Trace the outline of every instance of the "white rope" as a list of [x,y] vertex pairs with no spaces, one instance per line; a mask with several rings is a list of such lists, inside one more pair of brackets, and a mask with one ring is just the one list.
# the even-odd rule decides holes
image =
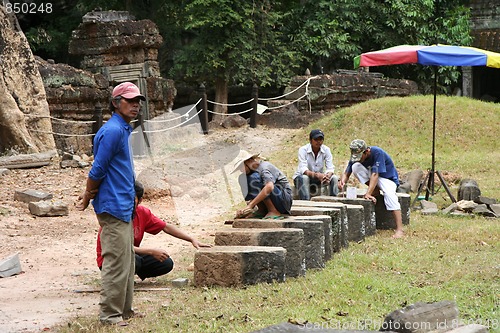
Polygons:
[[230,104],[226,104],[218,103],[213,101],[207,100],[207,102],[209,102],[215,105],[224,106],[238,106],[246,104],[253,101],[253,99],[249,99],[251,100],[248,100],[244,102]]
[[307,94],[305,94],[303,95],[297,99],[286,104],[274,107],[268,107],[268,110],[272,110],[280,108],[285,107],[294,103],[298,101],[307,96],[309,95]]
[[185,121],[174,126],[169,128],[158,130],[150,130],[152,131],[146,130],[142,132],[146,133],[155,133],[164,132],[181,126],[193,119],[195,116],[199,115],[200,112],[203,111],[202,109],[199,111],[191,117],[189,118]]
[[306,93],[307,95],[308,86],[311,80],[319,76],[315,76],[310,78],[309,78],[305,81],[299,86],[293,90],[286,94],[280,96],[268,98],[260,98],[257,100],[266,101],[280,99],[289,95],[295,92],[301,88],[302,86],[306,85]]
[[185,117],[183,118],[187,118],[189,117],[189,113],[199,104],[202,99],[199,99],[197,103],[195,104],[184,114],[174,118],[162,120],[156,120],[152,119],[144,121],[146,122],[153,123],[160,123],[167,122],[179,119]]
[[65,119],[57,118],[50,116],[29,115],[27,115],[28,117],[37,118],[49,118],[49,119],[58,121],[63,122],[72,123],[85,124],[89,124],[97,122],[95,121],[85,121],[69,120]]
[[41,133],[54,135],[70,137],[87,137],[95,135],[93,134],[80,134],[82,135],[74,134],[67,134],[59,133],[48,131],[41,131],[33,129],[29,129],[29,131]]
[[230,113],[232,114],[224,113],[220,113],[208,110],[208,112],[216,115],[229,116],[236,115],[240,115],[248,112],[253,110],[253,108],[251,109],[247,109],[247,110],[236,113]]

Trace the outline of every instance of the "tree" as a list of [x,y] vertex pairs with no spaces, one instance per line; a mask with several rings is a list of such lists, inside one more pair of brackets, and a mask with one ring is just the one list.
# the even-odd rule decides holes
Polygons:
[[[280,1],[260,0],[193,0],[187,4],[182,14],[184,35],[186,43],[174,55],[174,66],[171,72],[175,76],[183,75],[185,79],[214,84],[216,93],[215,102],[223,104],[227,104],[228,84],[234,84],[255,83],[261,86],[282,85],[293,75],[293,71],[301,60],[301,55],[295,51],[293,45],[286,45],[283,40],[283,24],[290,15],[279,10]],[[227,109],[223,107],[217,107],[216,112],[227,113]]]
[[[302,0],[300,6],[294,7],[292,15],[295,19],[288,28],[288,36],[298,45],[302,46],[301,50],[308,62],[308,66],[315,65],[316,72],[330,72],[337,68],[352,68],[353,58],[361,53],[402,44],[428,44],[441,43],[459,45],[470,45],[469,10],[461,0],[388,0],[384,1],[370,0]],[[424,90],[429,86],[428,81],[432,76],[432,71],[428,68],[423,69],[415,66],[389,66],[379,70],[391,77],[404,77],[427,83],[422,86]],[[458,70],[451,68],[442,68],[440,78],[447,83],[455,81],[458,77]]]

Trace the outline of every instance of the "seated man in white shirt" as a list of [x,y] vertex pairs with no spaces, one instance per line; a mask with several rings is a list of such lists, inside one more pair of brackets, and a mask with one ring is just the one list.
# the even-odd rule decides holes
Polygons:
[[321,187],[325,185],[329,187],[329,195],[333,196],[337,196],[338,192],[338,177],[334,175],[334,171],[333,158],[329,147],[323,145],[324,139],[324,133],[319,129],[315,129],[310,132],[309,138],[311,142],[299,148],[298,153],[298,165],[297,170],[293,176],[294,185],[298,190],[300,200],[310,200],[311,196],[311,189],[315,188],[317,193],[321,193]]

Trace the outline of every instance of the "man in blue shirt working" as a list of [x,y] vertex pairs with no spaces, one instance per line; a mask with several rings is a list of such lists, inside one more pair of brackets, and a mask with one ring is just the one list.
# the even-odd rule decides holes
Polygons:
[[338,184],[339,189],[342,189],[347,182],[351,174],[354,174],[357,179],[362,183],[368,185],[368,188],[364,198],[376,203],[376,196],[381,189],[384,194],[384,202],[388,211],[392,211],[395,220],[396,226],[395,232],[392,238],[400,238],[404,236],[402,221],[401,209],[396,192],[399,182],[398,173],[390,156],[381,148],[374,146],[369,147],[364,140],[356,139],[350,143],[351,156],[350,160],[342,177]]
[[85,189],[77,206],[78,210],[85,210],[88,206],[91,199],[99,223],[102,229],[100,235],[101,239],[103,263],[101,272],[102,286],[100,297],[100,309],[99,318],[102,324],[112,324],[120,326],[128,326],[125,320],[135,316],[132,307],[135,265],[132,221],[135,201],[133,156],[129,142],[129,137],[133,130],[129,123],[137,116],[140,110],[140,101],[146,99],[140,92],[137,86],[129,82],[124,82],[114,88],[110,105],[112,116],[99,130],[94,139],[94,161],[88,175]]

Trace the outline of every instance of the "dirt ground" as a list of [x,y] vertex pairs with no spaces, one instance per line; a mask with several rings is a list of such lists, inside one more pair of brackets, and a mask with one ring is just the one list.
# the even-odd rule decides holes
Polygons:
[[[99,288],[100,275],[95,263],[95,242],[98,225],[92,207],[82,212],[76,210],[74,204],[83,187],[90,167],[61,169],[57,160],[52,165],[31,169],[14,169],[0,178],[2,194],[0,198],[0,260],[17,253],[21,261],[22,274],[0,279],[0,332],[37,332],[50,330],[54,325],[65,322],[76,316],[85,315],[96,315],[97,320],[99,293],[79,293],[74,291]],[[135,166],[138,177],[146,186],[147,195],[143,203],[157,215],[173,223],[203,241],[212,242],[215,231],[223,225],[222,216],[230,214],[232,206],[240,201],[231,170],[231,161],[236,155],[239,148],[268,155],[280,147],[277,143],[294,135],[298,129],[271,129],[260,126],[256,129],[247,128],[237,129],[213,130],[209,135],[203,136],[196,131],[158,140],[171,143],[167,148],[156,144],[153,154],[154,158],[144,158],[137,160]],[[69,206],[69,215],[60,217],[37,217],[29,213],[28,204],[14,200],[14,192],[28,189],[33,189],[53,194],[53,201],[61,201]],[[143,245],[166,248],[176,263],[173,274],[187,269],[196,251],[189,243],[164,235],[153,237],[145,237]],[[147,287],[149,282],[136,279],[136,288]],[[166,157],[157,152],[165,149],[174,152]],[[166,187],[172,193],[172,197],[164,195]],[[176,260],[182,255],[187,260]]]

